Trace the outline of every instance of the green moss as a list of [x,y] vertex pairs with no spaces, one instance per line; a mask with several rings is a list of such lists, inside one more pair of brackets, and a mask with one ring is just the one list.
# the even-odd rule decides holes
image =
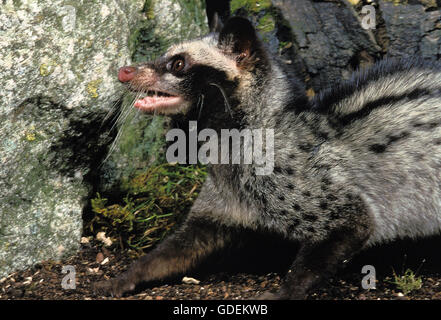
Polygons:
[[156,24],[154,10],[155,4],[155,0],[145,0],[142,11],[145,15],[146,19],[142,19],[132,29],[128,42],[129,48],[132,53],[132,58],[134,62],[150,61],[154,59],[162,53],[166,47],[163,39],[157,36],[154,31]]
[[154,1],[156,0],[146,0],[143,7],[142,11],[145,13],[147,18],[151,20],[154,19]]
[[186,0],[175,0],[186,13],[186,14],[181,17],[181,22],[184,26],[188,26],[188,28],[182,28],[181,31],[180,40],[186,40],[190,38],[195,38],[195,37],[204,35],[209,32],[209,30],[206,19],[206,12],[205,1],[197,0],[190,1]]
[[396,285],[398,290],[400,290],[406,295],[411,292],[417,290],[421,289],[422,285],[422,281],[421,277],[417,277],[415,273],[411,270],[407,269],[404,273],[403,275],[397,275],[394,270],[393,275],[394,278],[393,281],[388,281]]
[[260,32],[264,32],[264,33],[273,31],[275,29],[276,25],[275,21],[271,14],[270,13],[266,13],[263,17],[259,19],[258,23],[257,28]]
[[288,49],[292,47],[293,45],[293,43],[289,41],[280,41],[279,44],[279,49],[282,50]]
[[87,83],[86,88],[86,90],[91,98],[97,98],[99,97],[98,90],[100,83],[101,85],[102,79],[95,79],[97,80],[93,80]]
[[20,8],[22,5],[22,1],[20,0],[13,0],[14,7],[16,8]]
[[269,0],[232,0],[230,4],[230,9],[232,13],[236,12],[238,9],[243,8],[248,11],[251,12],[257,13],[263,10],[268,9],[271,7],[271,1]]
[[54,62],[51,62],[47,63],[42,63],[39,68],[39,72],[41,76],[45,77],[48,76],[53,73],[57,64]]
[[408,0],[384,0],[387,2],[391,2],[396,6],[401,5],[399,4],[406,5],[408,4]]
[[54,72],[49,70],[49,66],[45,63],[42,63],[40,66],[40,75],[44,77],[46,77],[52,73],[52,72]]
[[32,126],[27,130],[25,132],[25,137],[26,141],[32,142],[37,140],[37,133],[34,126]]
[[421,3],[427,8],[437,8],[438,6],[438,5],[436,0],[421,0]]
[[[151,14],[149,18],[141,21],[133,30],[130,35],[128,42],[130,51],[132,52],[132,59],[136,62],[149,61],[154,59],[162,53],[166,47],[164,39],[160,38],[155,34],[154,30],[156,23],[153,15]],[[147,16],[150,14],[146,12]]]
[[[140,21],[137,25],[133,27],[129,41],[129,48],[133,53],[132,57],[133,61],[138,62],[153,60],[163,53],[171,44],[199,36],[208,32],[208,28],[205,18],[205,8],[204,1],[198,0],[170,0],[174,3],[178,4],[181,9],[182,14],[176,17],[177,20],[175,25],[170,27],[170,30],[156,30],[158,22],[155,16],[154,9],[156,4],[155,0],[146,0],[143,7],[142,11],[145,15],[146,19]],[[170,13],[173,14],[173,9]]]
[[110,204],[107,198],[102,198],[98,193],[96,198],[91,200],[92,209],[95,215],[86,227],[94,234],[100,231],[104,231],[108,237],[112,238],[116,244],[122,247],[127,247],[138,252],[152,246],[163,238],[182,217],[187,213],[198,193],[206,175],[205,169],[199,166],[184,166],[168,164],[161,164],[150,168],[146,171],[132,178],[128,184],[128,193],[122,201]]

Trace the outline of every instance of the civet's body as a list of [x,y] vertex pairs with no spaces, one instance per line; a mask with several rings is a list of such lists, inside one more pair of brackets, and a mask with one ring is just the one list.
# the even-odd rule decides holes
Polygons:
[[439,66],[418,61],[384,61],[367,70],[354,74],[351,79],[309,101],[301,85],[285,73],[282,65],[270,56],[259,41],[251,24],[243,18],[231,18],[221,31],[202,38],[173,46],[157,61],[135,67],[122,68],[119,76],[121,81],[128,83],[132,91],[157,93],[135,101],[134,106],[144,111],[170,115],[183,121],[198,120],[198,129],[211,128],[218,132],[222,129],[274,128],[274,172],[268,175],[257,175],[255,164],[221,164],[209,166],[208,178],[186,221],[177,231],[118,278],[96,285],[98,290],[120,295],[142,281],[156,280],[187,271],[212,252],[234,242],[243,229],[275,232],[300,243],[301,247],[279,293],[263,295],[267,298],[302,298],[325,277],[333,274],[343,262],[368,245],[398,238],[427,236],[440,233],[441,227],[441,70]]

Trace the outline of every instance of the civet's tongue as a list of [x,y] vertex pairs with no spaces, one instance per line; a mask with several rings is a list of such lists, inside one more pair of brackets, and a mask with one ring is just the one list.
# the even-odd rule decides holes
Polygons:
[[144,111],[153,111],[160,108],[176,107],[182,102],[182,98],[178,97],[170,96],[146,96],[145,98],[141,99],[135,101],[134,107]]

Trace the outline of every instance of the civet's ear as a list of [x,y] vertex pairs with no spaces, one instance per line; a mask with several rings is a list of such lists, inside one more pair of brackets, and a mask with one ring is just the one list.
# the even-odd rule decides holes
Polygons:
[[241,17],[233,17],[228,20],[219,35],[219,46],[226,48],[232,53],[236,55],[236,59],[239,65],[240,63],[246,64],[252,61],[249,60],[256,59],[255,54],[260,48],[260,44],[255,29],[249,20]]
[[223,25],[218,13],[216,12],[215,12],[212,19],[210,26],[210,32],[220,33],[222,31],[223,27]]

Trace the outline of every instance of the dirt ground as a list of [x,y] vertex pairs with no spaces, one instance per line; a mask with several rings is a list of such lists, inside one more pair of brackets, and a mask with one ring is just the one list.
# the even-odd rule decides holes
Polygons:
[[[352,261],[347,268],[310,295],[307,299],[348,300],[370,300],[397,299],[401,300],[424,299],[441,299],[441,271],[439,274],[441,263],[438,251],[440,238],[424,242],[395,244],[381,248],[373,248]],[[14,273],[0,280],[0,299],[90,300],[101,299],[113,299],[108,297],[96,296],[91,289],[92,283],[115,276],[127,268],[132,260],[125,251],[110,251],[93,242],[83,244],[81,250],[76,256],[61,262],[44,262],[30,269]],[[284,270],[289,264],[279,261],[278,268],[270,263],[262,263],[274,260],[270,255],[262,261],[261,256],[269,254],[262,249],[252,258],[244,257],[254,268],[237,268],[238,265],[243,266],[243,260],[226,267],[222,262],[216,261],[211,265],[205,265],[206,272],[195,271],[185,276],[199,280],[200,284],[184,284],[181,278],[168,280],[164,283],[154,283],[138,289],[135,293],[127,295],[120,299],[158,300],[177,299],[192,300],[223,299],[232,300],[253,298],[268,290],[273,291],[279,289]],[[393,282],[393,270],[399,273],[408,268],[412,269],[422,279],[422,287],[407,294],[403,293]],[[366,290],[361,288],[361,266],[370,262],[377,267],[377,284],[375,290]],[[62,288],[61,284],[63,277],[62,266],[73,265],[76,271],[76,288],[68,290]]]

